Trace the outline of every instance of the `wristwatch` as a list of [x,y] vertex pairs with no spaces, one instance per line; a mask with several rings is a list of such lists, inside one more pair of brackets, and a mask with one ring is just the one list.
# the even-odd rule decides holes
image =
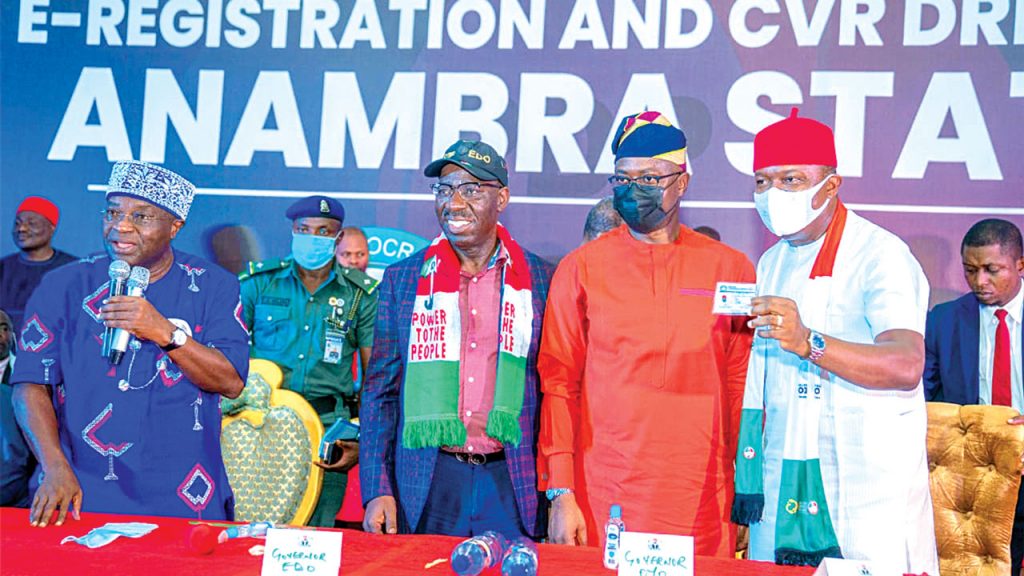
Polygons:
[[553,501],[560,496],[573,493],[572,489],[564,488],[555,488],[553,489],[547,489],[545,493],[548,500]]
[[810,347],[810,352],[808,358],[811,362],[816,362],[824,356],[826,349],[826,342],[824,336],[817,331],[811,330],[808,338],[808,342]]
[[171,334],[171,341],[165,346],[161,346],[161,349],[166,352],[172,351],[181,347],[186,343],[188,336],[184,329],[177,327]]

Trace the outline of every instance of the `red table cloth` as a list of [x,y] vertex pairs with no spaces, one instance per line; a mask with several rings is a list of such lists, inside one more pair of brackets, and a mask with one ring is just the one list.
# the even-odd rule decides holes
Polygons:
[[[82,513],[79,522],[69,518],[63,526],[50,525],[45,528],[34,528],[28,525],[28,510],[5,508],[0,510],[0,571],[4,576],[51,575],[68,576],[122,574],[152,576],[194,574],[218,576],[259,574],[263,557],[250,556],[247,549],[263,541],[252,539],[238,539],[219,545],[211,555],[201,556],[189,552],[185,539],[193,525],[188,519]],[[379,536],[351,530],[344,530],[341,575],[447,576],[453,573],[447,561],[425,570],[425,565],[439,558],[447,559],[460,538],[443,536],[423,535]],[[550,545],[539,545],[539,576],[582,575],[609,576],[615,572],[602,568],[600,551],[596,548],[578,548]],[[726,559],[696,557],[695,574],[702,576],[791,576],[813,574],[813,568],[780,567],[773,564]],[[140,539],[122,537],[102,548],[90,549],[74,543],[59,544],[68,535],[80,536],[107,522],[132,522],[156,523],[160,527]]]

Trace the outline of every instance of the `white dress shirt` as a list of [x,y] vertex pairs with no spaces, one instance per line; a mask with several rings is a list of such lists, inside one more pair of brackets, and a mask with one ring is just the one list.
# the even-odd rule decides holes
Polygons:
[[1001,308],[1007,311],[1006,322],[1010,336],[1011,378],[1012,407],[1019,412],[1024,412],[1024,387],[1022,387],[1022,330],[1021,326],[1024,315],[1024,285],[1022,285],[1014,298],[1003,307],[979,305],[979,320],[980,324],[979,341],[979,403],[985,405],[992,404],[992,381],[995,340],[995,335],[998,324],[995,311]]

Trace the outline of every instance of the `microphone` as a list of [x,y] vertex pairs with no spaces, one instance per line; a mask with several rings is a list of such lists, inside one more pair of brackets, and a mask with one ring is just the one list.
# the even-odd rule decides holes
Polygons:
[[[125,295],[138,297],[143,295],[149,283],[150,273],[147,268],[137,266],[132,268],[127,281],[127,290]],[[116,365],[120,363],[127,349],[130,336],[129,331],[119,328],[114,330],[111,340],[110,362]]]
[[[126,282],[130,274],[130,265],[126,262],[122,260],[113,260],[108,267],[108,275],[110,279],[109,286],[109,297],[124,295],[126,287]],[[111,352],[112,337],[114,329],[107,326],[104,331],[102,354],[105,357],[109,357]]]

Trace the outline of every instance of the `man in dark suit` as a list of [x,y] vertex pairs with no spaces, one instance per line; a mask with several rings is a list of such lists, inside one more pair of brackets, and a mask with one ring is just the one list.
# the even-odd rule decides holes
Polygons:
[[26,508],[30,505],[29,479],[36,467],[36,461],[26,442],[14,416],[12,402],[13,389],[10,383],[15,357],[11,352],[15,342],[12,319],[4,310],[0,310],[0,373],[3,377],[0,381],[0,456],[0,506],[6,506]]
[[376,533],[431,533],[467,536],[494,529],[510,537],[521,534],[540,539],[545,534],[546,514],[538,495],[535,465],[539,407],[539,382],[536,361],[552,266],[521,247],[497,220],[509,201],[508,176],[505,160],[486,143],[460,140],[423,171],[426,176],[438,179],[431,187],[435,197],[435,210],[442,233],[425,249],[387,268],[380,286],[373,349],[362,394],[360,454],[360,480],[365,511],[364,530]]
[[[971,291],[958,299],[935,307],[928,315],[926,329],[926,362],[924,376],[927,400],[969,405],[979,404],[1012,406],[1020,412],[1024,407],[1024,389],[1022,383],[1024,324],[1022,279],[1024,264],[1021,232],[1013,223],[998,219],[987,219],[974,224],[963,239],[961,252],[964,274]],[[1019,576],[1024,555],[1024,498],[1019,496],[1011,540],[1012,575]],[[1024,415],[1011,420],[1012,424],[1024,424]]]

